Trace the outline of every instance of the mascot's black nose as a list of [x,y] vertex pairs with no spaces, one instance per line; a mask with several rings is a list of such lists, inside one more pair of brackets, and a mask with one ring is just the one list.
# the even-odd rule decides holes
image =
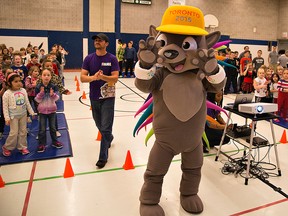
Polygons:
[[164,56],[169,59],[173,59],[177,57],[179,54],[179,52],[175,50],[168,50],[164,52]]

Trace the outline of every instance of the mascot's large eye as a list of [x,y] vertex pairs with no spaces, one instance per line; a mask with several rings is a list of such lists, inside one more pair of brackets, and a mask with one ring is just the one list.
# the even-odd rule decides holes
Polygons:
[[160,41],[161,43],[161,47],[165,47],[163,46],[167,45],[167,38],[165,34],[160,34],[156,39],[156,41]]
[[190,37],[188,37],[183,41],[182,48],[185,50],[196,50],[197,48],[197,43],[194,38]]

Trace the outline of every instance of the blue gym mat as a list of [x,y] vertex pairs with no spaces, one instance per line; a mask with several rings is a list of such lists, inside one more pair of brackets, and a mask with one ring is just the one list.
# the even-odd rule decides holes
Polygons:
[[64,113],[57,113],[59,132],[61,133],[61,137],[58,137],[58,141],[63,142],[63,149],[57,149],[52,146],[51,139],[49,131],[47,129],[47,143],[45,152],[41,153],[37,153],[38,141],[36,138],[38,134],[38,120],[33,120],[31,124],[28,124],[29,132],[27,138],[28,144],[28,148],[31,153],[27,155],[23,155],[16,149],[12,151],[12,155],[8,157],[3,156],[2,151],[2,147],[5,143],[6,139],[8,135],[9,127],[5,127],[5,132],[2,139],[0,141],[0,165],[7,165],[17,163],[27,162],[31,161],[53,159],[61,157],[69,157],[73,156],[70,138],[66,120]]
[[279,122],[275,122],[273,119],[273,123],[277,125],[285,128],[288,129],[288,122],[286,121],[282,118],[277,118],[281,121]]
[[64,101],[62,100],[57,100],[56,102],[57,108],[57,112],[63,112],[64,110]]
[[26,155],[22,155],[17,149],[13,150],[11,156],[7,157],[3,156],[2,151],[2,147],[4,144],[7,137],[7,135],[3,137],[0,141],[0,147],[1,145],[0,154],[0,165],[8,165],[10,164],[26,162],[38,160],[42,160],[53,159],[63,157],[69,157],[73,156],[73,155],[70,138],[68,130],[64,129],[62,129],[61,131],[60,129],[61,137],[58,137],[58,141],[62,142],[63,144],[63,148],[59,149],[52,147],[51,142],[51,138],[48,130],[47,133],[47,143],[45,152],[41,153],[38,153],[37,150],[38,144],[38,140],[36,140],[36,136],[32,134],[27,136],[28,144],[28,148],[30,152],[30,154]]

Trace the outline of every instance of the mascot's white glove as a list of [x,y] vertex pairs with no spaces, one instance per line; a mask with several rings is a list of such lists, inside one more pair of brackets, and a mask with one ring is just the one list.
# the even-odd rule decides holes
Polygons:
[[149,69],[145,69],[140,67],[139,61],[138,61],[135,66],[135,71],[134,71],[136,78],[143,80],[150,80],[154,75],[156,71],[156,66],[154,65]]
[[217,74],[209,76],[206,76],[206,79],[212,84],[218,84],[220,83],[225,79],[226,75],[224,68],[220,65],[218,63],[219,69],[219,70]]

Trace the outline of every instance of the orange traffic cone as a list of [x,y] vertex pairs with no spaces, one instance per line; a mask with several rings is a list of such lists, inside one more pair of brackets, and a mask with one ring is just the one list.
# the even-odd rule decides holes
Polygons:
[[90,110],[92,110],[92,106],[90,106]]
[[76,86],[80,86],[80,84],[77,78],[76,82]]
[[85,91],[83,91],[82,98],[83,99],[87,99]]
[[66,161],[66,163],[63,177],[65,178],[74,177],[74,172],[71,165],[69,158],[67,158]]
[[287,141],[286,130],[284,129],[282,136],[280,140],[280,143],[284,143],[283,144],[287,143]]
[[78,79],[76,75],[75,76],[74,81],[77,81]]
[[5,185],[5,183],[2,178],[0,174],[0,188],[4,187]]
[[101,131],[98,131],[98,135],[97,136],[96,141],[101,141],[102,137],[102,136],[100,132]]
[[126,170],[134,169],[135,168],[132,161],[131,155],[129,149],[127,152],[125,163],[123,166],[123,169]]
[[76,88],[76,91],[80,91],[80,89],[79,84]]

